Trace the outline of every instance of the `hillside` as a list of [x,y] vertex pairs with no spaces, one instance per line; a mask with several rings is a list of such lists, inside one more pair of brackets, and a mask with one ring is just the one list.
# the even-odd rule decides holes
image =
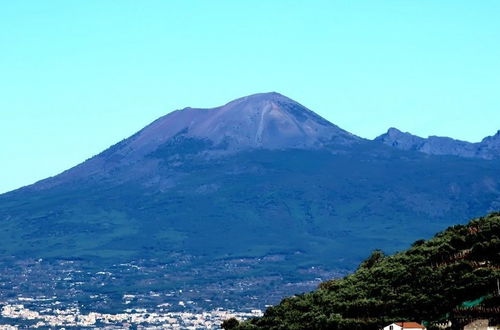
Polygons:
[[473,220],[466,225],[457,225],[439,233],[433,239],[416,241],[408,250],[388,256],[377,250],[364,261],[354,273],[341,279],[323,282],[316,291],[284,299],[279,305],[268,308],[263,317],[249,321],[238,326],[234,320],[226,321],[225,329],[375,329],[395,321],[426,321],[430,330],[434,322],[452,321],[454,328],[458,328],[466,322],[478,318],[489,318],[493,322],[500,323],[500,293],[496,283],[500,276],[500,213],[493,213],[487,216]]

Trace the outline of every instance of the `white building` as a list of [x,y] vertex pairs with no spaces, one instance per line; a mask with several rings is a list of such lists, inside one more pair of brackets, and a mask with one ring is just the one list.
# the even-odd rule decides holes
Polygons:
[[395,322],[383,328],[383,330],[426,330],[426,327],[418,323],[414,322]]

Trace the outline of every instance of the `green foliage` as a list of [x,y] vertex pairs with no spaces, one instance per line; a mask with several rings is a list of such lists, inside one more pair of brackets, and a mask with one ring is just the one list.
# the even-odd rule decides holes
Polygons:
[[373,251],[370,257],[364,261],[362,262],[360,267],[365,268],[371,268],[377,264],[378,262],[382,261],[384,257],[384,253],[380,250],[377,250]]
[[243,329],[250,324],[262,329],[376,329],[389,322],[400,320],[428,321],[431,325],[448,317],[453,319],[453,310],[468,301],[476,300],[486,307],[499,306],[499,301],[496,295],[496,281],[500,276],[500,248],[498,240],[500,233],[500,213],[494,213],[485,217],[474,220],[465,226],[453,226],[428,241],[417,241],[409,250],[390,256],[384,256],[381,251],[375,251],[360,266],[356,272],[342,279],[333,280],[322,283],[316,291],[284,299],[279,305],[269,308],[263,317],[245,322],[238,329]]
[[229,318],[231,319],[224,320],[221,325],[222,329],[228,330],[237,328],[239,326],[240,322],[235,318]]

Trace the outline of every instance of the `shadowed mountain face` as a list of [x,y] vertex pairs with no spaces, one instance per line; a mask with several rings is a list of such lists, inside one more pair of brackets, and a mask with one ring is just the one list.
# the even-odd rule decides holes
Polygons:
[[[231,280],[279,276],[276,288],[286,282],[310,281],[323,276],[321,272],[351,269],[374,248],[391,252],[406,247],[414,240],[427,237],[448,226],[500,208],[500,161],[478,158],[426,155],[417,147],[424,139],[406,135],[392,137],[398,149],[377,141],[361,139],[339,128],[297,103],[277,93],[250,95],[214,109],[183,109],[162,117],[134,135],[83,163],[57,176],[0,196],[0,254],[16,258],[78,258],[104,264],[150,259],[166,262],[189,258],[193,278],[183,278],[183,283],[228,280],[227,269],[212,269],[217,262],[246,260],[243,270],[231,274]],[[481,142],[483,150],[498,150],[498,134]],[[256,289],[256,295],[274,290],[270,286]],[[168,269],[166,277],[175,282],[177,273]]]
[[475,158],[492,159],[500,157],[500,130],[493,136],[486,137],[480,143],[473,143],[457,140],[447,137],[431,136],[427,138],[423,138],[407,133],[402,132],[395,128],[390,128],[386,133],[376,138],[375,141],[379,141],[387,145],[403,150],[410,150],[419,151],[427,154],[436,155],[450,155],[469,158]]

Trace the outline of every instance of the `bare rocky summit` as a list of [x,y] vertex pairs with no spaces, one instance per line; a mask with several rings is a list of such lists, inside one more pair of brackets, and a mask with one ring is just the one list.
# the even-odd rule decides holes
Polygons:
[[177,136],[209,140],[214,146],[222,146],[226,149],[233,150],[243,150],[251,148],[269,149],[306,148],[319,148],[333,141],[340,143],[347,143],[360,139],[341,129],[298,103],[278,93],[272,92],[252,95],[237,99],[219,107],[208,109],[187,108],[175,111],[159,119],[141,131],[127,142],[126,148],[143,152],[151,152],[160,145]]

